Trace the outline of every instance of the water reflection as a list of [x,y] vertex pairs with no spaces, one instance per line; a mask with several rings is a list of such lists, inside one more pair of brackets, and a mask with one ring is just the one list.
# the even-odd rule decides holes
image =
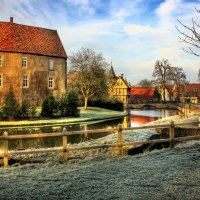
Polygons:
[[177,110],[130,110],[129,113],[130,113],[131,127],[136,127],[140,125],[148,123],[154,121],[158,119],[161,119],[170,116],[179,114]]
[[[101,129],[116,128],[118,124],[122,124],[123,128],[129,127],[133,127],[153,121],[157,120],[157,119],[173,115],[178,114],[177,111],[171,110],[130,110],[129,115],[122,118],[109,120],[103,121],[105,120],[76,124],[67,124],[60,126],[49,126],[29,128],[13,129],[14,128],[0,129],[0,135],[2,135],[4,131],[8,131],[9,135],[43,133],[51,133],[62,132],[63,128],[65,128],[69,131],[91,130],[96,129]],[[9,141],[9,149],[25,149],[30,148],[51,147],[62,146],[62,137],[53,137],[51,138],[43,138],[25,139],[13,140]],[[68,138],[69,143],[77,143],[81,141],[86,141],[91,139],[95,139],[109,134],[105,132],[101,134],[90,134],[70,136]]]
[[144,124],[157,120],[157,117],[150,117],[144,116],[146,117],[142,116],[131,116],[131,127],[136,127],[140,125]]

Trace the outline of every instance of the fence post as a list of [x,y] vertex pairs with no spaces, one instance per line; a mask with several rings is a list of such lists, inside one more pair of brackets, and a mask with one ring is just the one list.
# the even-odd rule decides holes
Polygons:
[[[3,162],[4,168],[8,168],[8,139],[4,138],[3,141],[3,154],[4,152],[3,158]],[[7,137],[5,136],[8,136],[8,134],[9,133],[5,132],[4,131],[3,136]]]
[[[67,136],[63,136],[63,161],[67,162],[66,161],[68,160],[67,147],[68,140]],[[68,130],[65,128],[63,128],[63,132],[66,132]]]
[[170,148],[171,150],[174,146],[174,121],[171,121],[170,124],[169,132],[170,140]]
[[122,124],[118,124],[118,143],[120,146],[118,148],[118,155],[123,155],[123,149],[122,144],[123,140],[122,135]]

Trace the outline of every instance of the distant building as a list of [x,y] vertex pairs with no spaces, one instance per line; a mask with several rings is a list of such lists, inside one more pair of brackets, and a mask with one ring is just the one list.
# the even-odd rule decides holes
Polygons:
[[174,101],[175,99],[175,95],[174,97],[175,93],[175,89],[173,84],[169,85],[166,85],[165,88],[161,87],[157,87],[157,90],[160,95],[162,101]]
[[108,74],[109,93],[110,96],[116,98],[120,100],[125,104],[127,104],[130,96],[130,86],[126,79],[125,80],[123,74],[117,77],[115,74],[112,64],[111,62],[111,67]]
[[200,82],[200,70],[199,68],[198,78],[198,82]]
[[181,87],[182,98],[181,96],[181,101],[187,103],[191,103],[196,104],[200,102],[200,84],[196,83],[191,83],[183,85]]
[[133,86],[131,88],[131,93],[129,101],[129,103],[146,103],[159,102],[160,100],[160,96],[156,88],[145,88]]
[[66,64],[67,56],[61,41],[56,30],[42,28],[17,24],[13,22],[13,18],[11,17],[9,22],[0,22],[0,102],[2,103],[6,94],[12,89],[16,97],[19,102],[25,101],[37,105],[41,105],[45,97],[51,92],[55,95],[60,94],[66,91],[67,81],[67,68]]

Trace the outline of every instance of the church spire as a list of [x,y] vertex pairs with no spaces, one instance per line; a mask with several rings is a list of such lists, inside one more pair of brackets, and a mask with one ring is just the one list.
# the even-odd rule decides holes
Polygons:
[[111,67],[108,73],[108,79],[116,79],[117,78],[114,71],[112,64],[112,60],[111,63]]

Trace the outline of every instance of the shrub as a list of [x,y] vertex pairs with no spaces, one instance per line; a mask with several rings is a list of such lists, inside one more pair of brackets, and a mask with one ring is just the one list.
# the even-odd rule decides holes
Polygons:
[[36,111],[36,106],[32,105],[29,107],[29,116],[30,118],[34,118],[35,117],[37,112]]
[[74,89],[70,89],[67,93],[63,95],[60,102],[60,106],[61,116],[66,116],[64,117],[69,116],[78,117],[80,114],[78,108],[79,102],[78,98],[78,94]]
[[22,119],[27,119],[29,116],[29,106],[27,102],[23,101],[22,104],[21,108],[19,110],[19,118]]
[[60,108],[60,110],[59,108],[62,117],[67,116],[67,110],[66,109],[68,106],[67,93],[63,94],[60,100],[60,105],[59,103]]
[[68,117],[69,116],[78,117],[80,114],[78,108],[79,103],[78,94],[74,89],[70,89],[67,94],[67,109],[66,109]]
[[51,95],[49,95],[45,98],[43,103],[42,106],[42,110],[41,115],[45,117],[51,117],[55,116],[55,115],[58,111],[58,103],[53,95],[49,94]]
[[88,102],[88,106],[92,106],[97,107],[105,108],[118,111],[123,111],[124,107],[123,106],[123,102],[115,98],[109,98],[105,99],[102,99],[90,101]]
[[19,105],[12,90],[10,88],[10,91],[6,94],[4,102],[4,106],[2,110],[2,118],[5,119],[11,119],[11,120],[20,118],[20,112]]

